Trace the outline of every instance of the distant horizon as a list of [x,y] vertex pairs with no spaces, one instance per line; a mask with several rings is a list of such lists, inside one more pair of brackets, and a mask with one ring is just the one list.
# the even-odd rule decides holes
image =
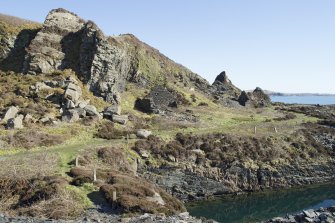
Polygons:
[[249,2],[245,0],[227,1],[214,0],[208,3],[186,0],[182,2],[175,0],[158,3],[153,0],[134,2],[127,0],[121,2],[99,0],[92,4],[88,1],[74,2],[50,0],[50,1],[33,0],[26,3],[15,0],[3,2],[0,13],[42,23],[50,10],[57,8],[63,8],[73,12],[84,19],[93,21],[108,35],[115,36],[121,34],[132,33],[142,41],[152,46],[171,59],[203,77],[211,84],[219,73],[225,70],[232,83],[242,90],[254,89],[258,86],[271,91],[285,93],[335,94],[335,89],[332,85],[335,81],[335,31],[332,27],[332,23],[335,19],[333,11],[335,7],[335,2],[328,0],[324,0],[316,2],[311,0],[300,0],[294,1],[284,0],[280,2],[260,0]]

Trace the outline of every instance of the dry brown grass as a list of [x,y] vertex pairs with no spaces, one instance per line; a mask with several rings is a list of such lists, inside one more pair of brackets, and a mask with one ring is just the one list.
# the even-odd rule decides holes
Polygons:
[[[103,185],[100,189],[105,195],[106,199],[113,205],[113,191],[116,191],[117,195],[117,199],[116,204],[114,202],[114,206],[121,209],[123,212],[135,214],[136,213],[164,213],[169,215],[178,213],[182,212],[186,210],[183,204],[178,200],[165,192],[161,189],[141,178],[132,176],[120,175],[118,174],[113,176],[110,180],[109,184]],[[153,196],[156,192],[161,196],[165,203],[164,206],[158,203],[149,199],[148,198]]]
[[43,177],[51,175],[56,171],[59,161],[59,157],[55,154],[47,152],[41,152],[39,153],[25,153],[9,156],[5,156],[0,158],[0,166],[5,167],[0,169],[0,178],[21,179],[29,179],[35,177]]
[[132,133],[131,131],[123,130],[115,128],[114,123],[110,121],[103,121],[98,128],[97,132],[95,135],[95,137],[106,139],[120,139],[127,136],[127,135]]
[[7,135],[0,137],[0,139],[6,141],[10,149],[11,148],[21,148],[30,149],[36,147],[46,146],[50,146],[60,144],[66,140],[67,138],[68,137],[54,134],[49,134],[44,132],[37,129],[22,129],[24,130],[14,131],[10,131]]

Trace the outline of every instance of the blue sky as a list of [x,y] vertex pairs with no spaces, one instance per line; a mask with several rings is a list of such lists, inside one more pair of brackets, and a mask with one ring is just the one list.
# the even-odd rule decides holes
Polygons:
[[286,92],[306,92],[335,93],[335,0],[329,0],[193,0],[170,0],[166,1],[150,0],[97,0],[93,1],[83,0],[78,1],[72,0],[11,0],[1,2],[0,13],[8,14],[42,22],[50,9],[62,7],[74,12],[83,18],[95,21],[107,35],[116,35],[124,33],[132,33],[145,42],[156,48],[175,61],[184,65],[212,82],[221,71],[225,70],[235,85],[242,89],[252,89],[258,86],[270,90]]

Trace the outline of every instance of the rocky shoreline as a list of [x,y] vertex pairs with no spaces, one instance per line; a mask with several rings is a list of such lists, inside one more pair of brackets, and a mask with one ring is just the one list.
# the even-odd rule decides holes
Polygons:
[[99,222],[103,223],[112,222],[135,223],[142,223],[140,222],[147,223],[161,222],[168,223],[182,222],[195,223],[214,223],[217,221],[202,219],[198,219],[194,217],[190,216],[188,212],[181,213],[178,215],[170,216],[166,216],[163,214],[156,214],[158,215],[150,214],[144,214],[140,216],[126,218],[119,215],[103,213],[99,213],[96,209],[91,209],[86,212],[81,218],[74,220],[64,220],[42,219],[33,218],[22,216],[11,217],[7,215],[0,214],[0,222],[13,223],[24,223],[22,222],[29,223],[80,223]]
[[277,217],[265,222],[266,223],[296,223],[315,222],[319,222],[330,223],[335,222],[335,206],[330,206],[332,207],[325,208],[321,208],[317,210],[309,209],[310,210],[305,210],[297,214],[293,215],[288,215],[285,217]]

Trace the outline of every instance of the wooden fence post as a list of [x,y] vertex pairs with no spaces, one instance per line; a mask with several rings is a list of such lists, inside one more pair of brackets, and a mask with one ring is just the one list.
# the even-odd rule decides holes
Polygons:
[[78,167],[79,165],[79,156],[76,156],[75,162],[75,166]]
[[93,173],[93,182],[96,182],[97,180],[96,172],[96,168],[94,168]]
[[113,199],[112,197],[113,200],[111,201],[115,202],[117,200],[116,191],[113,191]]

